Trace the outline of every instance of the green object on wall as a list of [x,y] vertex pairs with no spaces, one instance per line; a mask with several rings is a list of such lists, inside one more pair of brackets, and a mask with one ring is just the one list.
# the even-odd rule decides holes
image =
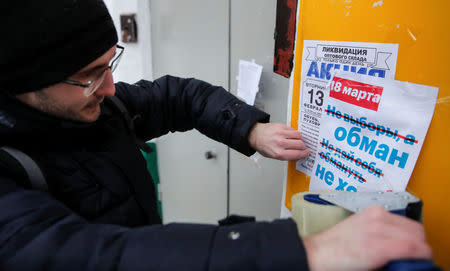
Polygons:
[[147,164],[147,168],[154,182],[156,196],[157,202],[157,206],[158,212],[162,220],[163,215],[162,212],[162,204],[159,191],[159,187],[160,181],[158,172],[157,153],[157,148],[155,143],[151,142],[147,142],[146,144],[153,150],[152,152],[148,153],[141,151],[145,159]]

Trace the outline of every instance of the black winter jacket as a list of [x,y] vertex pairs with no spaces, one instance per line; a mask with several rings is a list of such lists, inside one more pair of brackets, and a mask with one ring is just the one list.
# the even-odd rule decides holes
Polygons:
[[[78,123],[49,116],[25,105],[14,99],[0,95],[0,144],[18,148],[33,157],[44,171],[49,186],[50,194],[30,189],[17,167],[0,159],[0,270],[75,270],[153,270],[307,270],[305,253],[295,225],[291,220],[278,220],[274,222],[245,223],[225,226],[174,223],[163,226],[157,213],[153,184],[135,140],[119,112],[105,102],[99,120],[91,124]],[[268,122],[268,115],[243,103],[222,89],[194,79],[183,79],[167,76],[153,82],[141,81],[133,85],[122,83],[116,84],[116,94],[126,105],[133,116],[138,114],[142,117],[136,120],[136,135],[145,141],[173,131],[185,131],[193,128],[247,155],[254,153],[247,143],[247,137],[250,129],[257,122]]]

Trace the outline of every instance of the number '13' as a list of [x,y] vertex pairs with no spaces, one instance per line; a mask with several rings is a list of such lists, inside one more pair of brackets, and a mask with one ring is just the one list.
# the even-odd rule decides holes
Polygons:
[[[323,104],[323,100],[324,94],[321,90],[317,90],[315,94],[316,98],[314,101],[317,106],[322,106]],[[308,94],[310,94],[310,104],[314,103],[313,102],[314,96],[314,91],[312,88],[309,92],[308,90]]]

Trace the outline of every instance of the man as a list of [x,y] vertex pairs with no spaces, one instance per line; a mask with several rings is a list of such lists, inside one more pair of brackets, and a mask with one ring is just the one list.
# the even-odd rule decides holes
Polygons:
[[[222,89],[194,79],[183,79],[167,76],[152,82],[142,80],[133,85],[123,83],[113,84],[112,73],[120,58],[123,48],[117,45],[117,37],[111,18],[101,0],[48,0],[38,1],[16,0],[1,3],[3,32],[8,41],[2,43],[0,69],[0,141],[2,146],[11,146],[21,150],[35,159],[45,174],[49,188],[48,192],[35,191],[11,162],[0,158],[0,270],[309,270],[364,270],[378,268],[394,258],[431,258],[431,252],[425,241],[423,229],[419,224],[373,207],[348,219],[327,231],[302,240],[298,235],[295,223],[291,219],[257,223],[228,220],[222,225],[171,224],[162,226],[157,212],[152,181],[139,150],[136,137],[146,140],[174,131],[184,131],[193,128],[247,155],[257,150],[266,156],[283,160],[295,160],[309,155],[298,131],[281,124],[268,123],[269,115],[243,103]],[[121,99],[134,119],[134,130],[121,113],[110,99],[113,95]]]

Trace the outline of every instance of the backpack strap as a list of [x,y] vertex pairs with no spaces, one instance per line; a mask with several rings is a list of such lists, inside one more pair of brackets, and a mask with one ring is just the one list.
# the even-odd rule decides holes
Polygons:
[[140,149],[147,153],[151,153],[153,151],[151,147],[147,145],[144,141],[138,138],[137,137],[135,131],[135,126],[134,122],[142,117],[138,114],[132,117],[131,116],[127,108],[123,102],[124,101],[120,100],[117,96],[112,96],[110,97],[106,97],[111,103],[121,114],[124,118],[127,125],[127,127],[132,134],[136,142]]
[[31,186],[31,188],[45,192],[48,192],[48,185],[40,167],[38,165],[32,158],[23,152],[17,149],[11,147],[3,146],[0,150],[2,150],[8,154],[16,160],[23,168],[27,176]]
[[121,113],[125,120],[127,124],[128,129],[134,132],[135,131],[134,120],[140,117],[141,116],[137,115],[133,118],[131,118],[131,117],[128,110],[123,102],[116,96],[113,96],[105,98],[111,101],[111,102],[120,113]]

